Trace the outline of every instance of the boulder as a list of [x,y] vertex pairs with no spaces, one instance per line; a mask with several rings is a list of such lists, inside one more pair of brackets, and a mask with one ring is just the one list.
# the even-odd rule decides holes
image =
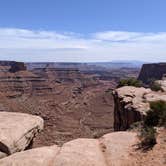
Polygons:
[[1,152],[0,152],[0,159],[8,156],[6,155],[8,154]]
[[3,166],[11,166],[9,165],[16,166],[116,166],[133,166],[134,160],[130,154],[132,151],[133,147],[137,142],[136,133],[128,132],[117,132],[104,135],[101,139],[77,139],[64,144],[62,147],[53,146],[49,147],[38,148],[16,153],[8,157],[4,158],[0,160],[0,165]]
[[33,139],[39,131],[43,129],[43,119],[37,116],[33,116],[28,114],[19,113],[7,112],[0,112],[0,151],[8,155],[21,151],[25,149],[31,144]]
[[57,155],[54,166],[106,166],[105,160],[100,147],[99,144],[98,140],[92,139],[78,139],[74,140],[64,144],[64,146],[62,147],[59,155]]
[[54,161],[55,157],[59,150],[60,149],[56,146],[53,146],[49,147],[45,147],[33,149],[21,152],[16,153],[8,157],[4,158],[0,160],[0,165],[3,166],[53,166]]
[[108,166],[133,166],[135,162],[135,159],[130,156],[134,149],[134,145],[136,145],[138,141],[137,134],[132,132],[115,132],[113,133],[107,134],[103,136],[103,137],[99,139],[103,153],[105,157],[105,160]]

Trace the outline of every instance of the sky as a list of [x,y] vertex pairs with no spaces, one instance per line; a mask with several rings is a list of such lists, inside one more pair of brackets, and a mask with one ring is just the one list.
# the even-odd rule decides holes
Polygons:
[[166,0],[0,0],[0,60],[13,60],[30,62],[35,61],[41,62],[42,61],[75,62],[97,62],[119,60],[136,60],[152,62],[159,62],[166,61]]

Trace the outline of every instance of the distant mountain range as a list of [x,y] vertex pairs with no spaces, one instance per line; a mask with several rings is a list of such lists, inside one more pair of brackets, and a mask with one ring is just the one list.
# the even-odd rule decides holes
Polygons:
[[136,61],[113,61],[111,62],[89,62],[85,63],[67,62],[34,62],[26,63],[26,64],[29,69],[38,68],[43,68],[47,67],[52,68],[56,67],[57,68],[79,68],[81,70],[87,69],[94,70],[114,69],[125,68],[141,68],[143,64],[147,63],[148,62]]

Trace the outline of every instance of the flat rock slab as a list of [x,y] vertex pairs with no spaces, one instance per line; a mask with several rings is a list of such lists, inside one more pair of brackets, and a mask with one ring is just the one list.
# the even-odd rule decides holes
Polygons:
[[72,141],[71,141],[63,145],[60,152],[56,157],[56,158],[55,162],[53,166],[106,166],[105,159],[99,145],[99,141],[94,139],[77,139]]
[[135,161],[130,155],[130,154],[134,148],[134,145],[136,145],[138,141],[137,134],[132,132],[117,132],[113,133],[107,134],[100,138],[101,145],[103,148],[103,150],[106,162],[108,166],[133,166],[135,162]]
[[43,125],[44,125],[43,119],[37,116],[33,116],[28,114],[19,113],[7,112],[0,112],[0,151],[7,154],[8,155],[24,150],[30,144],[32,140],[39,131],[43,129]]
[[136,133],[126,132],[115,132],[117,133],[112,133],[105,135],[99,139],[77,139],[66,143],[61,147],[53,146],[34,149],[22,152],[16,153],[8,157],[4,158],[0,160],[0,166],[57,166],[133,166],[134,162],[130,153],[133,149],[133,145],[137,143]]
[[55,157],[59,150],[60,149],[56,146],[52,146],[50,147],[46,147],[38,148],[21,152],[16,153],[8,157],[4,158],[0,160],[0,166],[52,166],[52,165],[54,162]]

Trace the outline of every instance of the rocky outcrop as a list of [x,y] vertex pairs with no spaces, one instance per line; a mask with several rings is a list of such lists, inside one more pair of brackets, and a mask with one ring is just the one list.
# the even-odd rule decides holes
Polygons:
[[0,157],[4,157],[5,154],[8,155],[24,150],[31,144],[33,139],[36,135],[37,133],[43,129],[43,120],[39,117],[21,113],[4,112],[0,112],[0,152]]
[[77,80],[80,80],[82,76],[81,75],[80,71],[76,68],[49,68],[45,67],[47,68],[37,68],[32,72],[34,73],[41,76],[42,77],[47,79],[51,81],[67,82],[73,82]]
[[23,166],[21,165],[27,166],[31,165],[32,166],[112,166],[110,165],[123,166],[125,165],[132,166],[134,161],[130,156],[130,160],[128,160],[133,147],[132,146],[137,143],[137,138],[135,133],[123,132],[118,132],[105,135],[101,138],[97,140],[95,139],[77,139],[64,144],[61,148],[56,146],[46,147],[34,149],[23,152],[17,153],[6,158],[0,160],[0,166],[8,166],[10,165],[15,166]]
[[143,65],[138,78],[140,80],[144,83],[147,84],[151,82],[152,81],[157,80],[161,80],[164,74],[166,74],[166,63],[156,63],[152,64],[145,64]]
[[22,62],[15,62],[11,63],[11,68],[8,70],[13,73],[20,71],[25,71],[26,69],[26,67],[24,63]]
[[149,89],[144,88],[140,88],[129,86],[125,86],[118,89],[114,90],[113,94],[115,103],[114,114],[114,129],[115,131],[124,130],[128,129],[132,123],[142,120],[146,116],[146,112],[150,109],[149,104],[150,103],[148,102],[161,100],[166,101],[166,93],[159,92],[155,92]]
[[32,73],[33,72],[25,71],[20,71],[18,72],[13,73],[5,72],[0,72],[0,92],[5,93],[6,96],[8,97],[12,97],[12,98],[24,95],[32,95],[30,94],[38,95],[47,94],[52,92],[52,89],[50,85],[48,84],[46,79]]

